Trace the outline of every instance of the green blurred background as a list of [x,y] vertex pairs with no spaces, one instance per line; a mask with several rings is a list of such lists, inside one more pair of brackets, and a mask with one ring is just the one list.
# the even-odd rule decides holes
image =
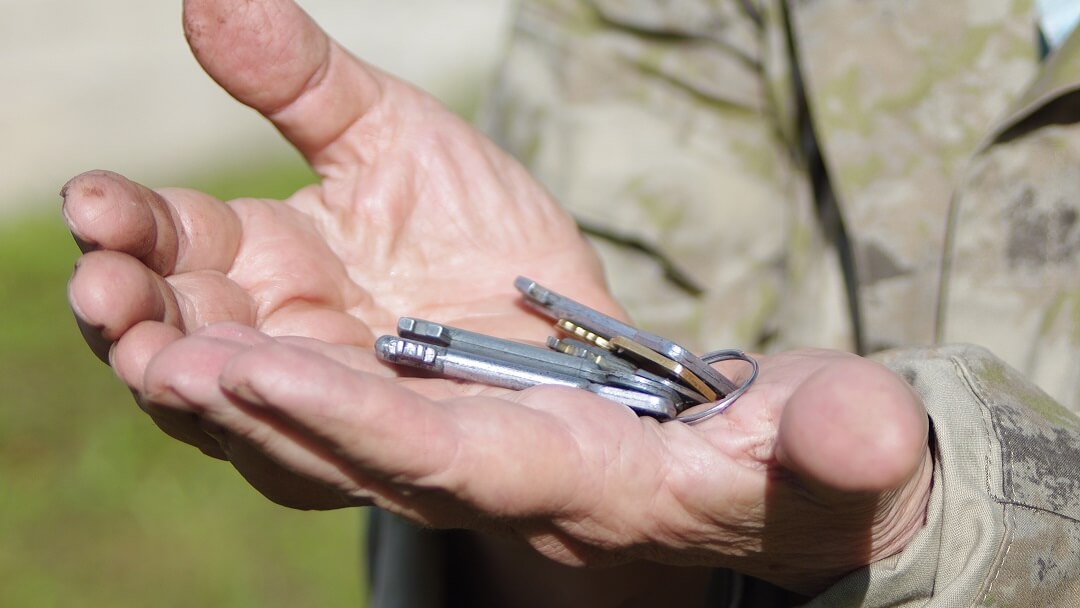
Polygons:
[[[233,469],[161,434],[108,369],[85,348],[66,304],[65,289],[78,251],[61,222],[58,191],[66,179],[87,169],[111,168],[151,186],[178,185],[200,188],[225,200],[239,196],[283,197],[315,177],[259,117],[234,103],[203,76],[186,49],[180,29],[180,1],[109,0],[90,2],[0,0],[0,186],[0,606],[63,607],[221,606],[226,607],[364,606],[361,511],[297,512],[273,505],[248,486]],[[355,53],[430,90],[462,114],[469,115],[493,67],[512,0],[302,0],[301,4]]]
[[[156,431],[109,369],[86,350],[65,303],[65,286],[78,252],[61,221],[57,201],[10,219],[0,227],[0,336],[0,510],[0,606],[362,606],[359,556],[360,514],[355,510],[321,513],[295,512],[272,504],[246,485],[227,463],[212,460]],[[241,168],[191,179],[191,184],[227,198],[243,194],[283,196],[313,178],[299,162],[277,162],[256,170]]]

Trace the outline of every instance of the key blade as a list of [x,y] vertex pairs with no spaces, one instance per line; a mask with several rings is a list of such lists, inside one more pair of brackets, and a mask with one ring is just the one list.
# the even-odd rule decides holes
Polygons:
[[707,383],[695,374],[686,366],[672,359],[663,356],[658,353],[622,336],[617,336],[610,342],[617,351],[629,353],[634,357],[639,358],[648,365],[651,365],[691,388],[702,395],[709,401],[716,400],[720,396]]
[[646,415],[657,419],[661,422],[674,419],[678,412],[675,403],[668,397],[646,393],[615,386],[594,384],[589,387],[589,390],[602,397],[622,404],[630,408],[639,415]]
[[639,331],[627,324],[552,291],[525,277],[518,277],[515,281],[515,286],[526,298],[526,303],[543,314],[555,320],[567,320],[585,330],[596,334],[606,340],[618,335],[629,336],[635,335]]
[[547,344],[550,349],[573,356],[583,358],[595,364],[602,370],[626,373],[639,373],[639,368],[609,351],[594,344],[570,338],[557,338],[550,336]]
[[657,388],[669,391],[673,398],[679,411],[701,404],[709,402],[708,398],[681,383],[654,374],[643,369],[639,369],[636,374],[635,389],[641,391],[657,394],[663,392]]
[[376,342],[376,354],[379,359],[396,364],[434,372],[449,377],[516,390],[520,390],[538,385],[555,385],[586,389],[592,383],[587,379],[530,365],[526,362],[516,361],[478,354],[437,345],[428,344],[396,336],[382,336]]
[[544,306],[552,304],[555,298],[553,292],[543,287],[536,282],[524,276],[518,276],[514,282],[514,286],[531,301]]
[[447,333],[446,326],[419,319],[408,317],[401,317],[398,322],[397,327],[398,336],[412,340],[443,346],[450,346],[450,339]]
[[399,320],[398,331],[400,337],[445,347],[458,351],[467,352],[525,367],[532,366],[558,374],[583,377],[591,382],[604,382],[606,371],[592,361],[548,348],[496,337],[437,323],[407,317]]
[[704,382],[720,397],[737,389],[732,382],[685,348],[667,339],[638,329],[541,286],[534,281],[525,277],[518,277],[515,281],[515,287],[525,296],[527,304],[542,314],[556,320],[565,320],[608,341],[617,336],[622,336],[685,367]]

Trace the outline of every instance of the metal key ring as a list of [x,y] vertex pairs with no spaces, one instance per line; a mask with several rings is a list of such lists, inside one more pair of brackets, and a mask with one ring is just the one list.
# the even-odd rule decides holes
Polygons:
[[740,360],[748,363],[753,367],[750,376],[737,388],[705,410],[690,414],[678,416],[674,419],[687,424],[695,424],[723,412],[737,400],[750,386],[755,380],[758,374],[759,366],[756,360],[740,350],[718,350],[706,354],[700,357],[703,362],[710,364],[723,361]]

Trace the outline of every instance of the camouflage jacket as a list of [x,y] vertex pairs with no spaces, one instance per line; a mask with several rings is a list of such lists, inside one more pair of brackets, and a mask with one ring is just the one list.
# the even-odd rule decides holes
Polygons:
[[[505,62],[480,123],[497,141],[523,161],[579,219],[602,253],[613,291],[641,325],[701,351],[730,346],[771,351],[804,345],[877,352],[912,383],[926,403],[935,431],[935,482],[927,526],[903,554],[856,572],[814,602],[820,605],[1063,605],[1080,602],[1080,421],[1045,394],[1080,409],[1080,34],[1046,58],[1040,58],[1032,0],[789,0],[522,0]],[[981,347],[934,347],[964,341]]]

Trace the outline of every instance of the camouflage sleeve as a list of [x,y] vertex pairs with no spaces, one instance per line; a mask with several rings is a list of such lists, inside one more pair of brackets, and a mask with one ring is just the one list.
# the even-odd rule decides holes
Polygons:
[[1074,464],[1080,460],[1080,421],[1024,377],[982,348],[967,345],[884,353],[884,362],[909,381],[925,401],[932,422],[935,465],[934,484],[925,527],[902,553],[850,575],[811,603],[815,606],[1072,606],[1080,594],[1080,501],[1080,477]]

